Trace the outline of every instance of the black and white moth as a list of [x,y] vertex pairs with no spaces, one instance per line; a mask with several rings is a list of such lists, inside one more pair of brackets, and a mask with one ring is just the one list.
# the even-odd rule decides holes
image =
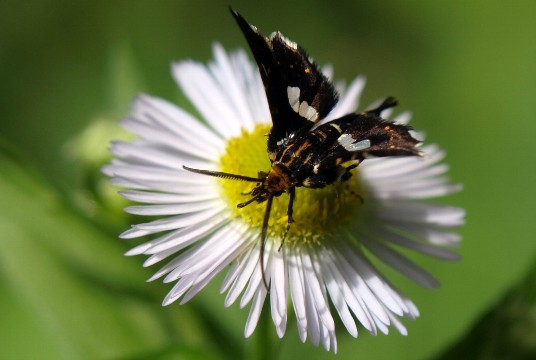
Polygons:
[[266,37],[235,11],[230,9],[247,41],[257,64],[263,82],[272,120],[272,127],[268,135],[267,150],[271,165],[269,172],[259,171],[257,177],[184,167],[184,169],[196,173],[223,178],[258,183],[250,193],[251,199],[237,205],[239,209],[253,202],[267,202],[261,232],[260,263],[264,285],[268,288],[264,273],[264,250],[273,198],[285,193],[289,194],[287,227],[282,238],[282,245],[293,221],[293,209],[296,187],[321,188],[339,181],[347,181],[352,175],[351,170],[355,168],[367,157],[403,156],[415,156],[420,154],[416,147],[419,141],[412,137],[408,126],[396,124],[380,117],[381,112],[396,105],[396,100],[390,96],[376,108],[360,113],[351,113],[315,127],[317,123],[328,115],[338,101],[338,95],[332,84],[323,74],[301,46],[284,37],[279,31]]

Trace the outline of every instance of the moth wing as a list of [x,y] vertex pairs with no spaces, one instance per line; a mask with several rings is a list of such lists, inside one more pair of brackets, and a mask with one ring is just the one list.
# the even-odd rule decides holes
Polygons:
[[320,163],[319,170],[320,171],[330,168],[348,161],[355,160],[361,161],[368,157],[407,156],[416,156],[421,154],[416,146],[420,143],[409,132],[413,129],[409,126],[397,124],[370,113],[361,113],[359,114],[349,114],[343,117],[329,122],[318,127],[315,131],[324,131],[336,128],[338,136],[333,137],[335,140],[325,156]]
[[[357,150],[362,152],[366,157],[371,156],[376,157],[399,156],[415,156],[421,154],[416,146],[421,142],[411,135],[412,127],[405,125],[397,124],[374,115],[365,113],[366,114],[358,114],[356,118],[346,132],[354,141],[353,146],[359,148],[358,143],[364,148]],[[369,147],[365,147],[367,140]]]
[[270,110],[273,125],[268,138],[268,151],[272,153],[277,152],[282,140],[294,132],[311,129],[315,123],[325,117],[338,101],[338,96],[333,86],[309,57],[302,47],[286,38],[278,32],[274,33],[269,37],[265,37],[255,27],[251,25],[239,14],[233,10],[231,10],[248,43],[259,68]]

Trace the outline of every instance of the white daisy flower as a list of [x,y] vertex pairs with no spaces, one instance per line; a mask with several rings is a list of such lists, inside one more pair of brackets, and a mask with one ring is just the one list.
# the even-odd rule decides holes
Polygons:
[[[226,292],[225,307],[239,301],[241,308],[251,304],[245,330],[246,338],[254,332],[267,296],[273,321],[280,338],[285,334],[289,307],[295,314],[300,339],[337,351],[335,313],[352,336],[358,337],[358,324],[371,333],[387,333],[390,325],[406,335],[401,318],[415,319],[419,314],[416,306],[380,274],[369,259],[372,255],[426,288],[438,287],[438,283],[429,273],[398,252],[396,248],[404,248],[445,260],[458,260],[458,255],[447,248],[458,245],[460,237],[451,231],[463,223],[464,213],[462,209],[421,201],[426,198],[446,195],[459,190],[461,186],[450,184],[445,176],[447,165],[440,163],[446,154],[435,145],[422,146],[423,157],[378,158],[365,160],[356,170],[348,185],[333,185],[318,190],[297,188],[293,226],[281,248],[281,239],[286,227],[287,196],[274,198],[264,256],[264,275],[269,285],[269,293],[265,287],[260,266],[260,232],[265,206],[253,204],[239,210],[235,205],[249,199],[244,193],[253,188],[247,183],[204,176],[183,170],[182,166],[255,176],[259,170],[267,170],[271,167],[266,152],[266,135],[271,125],[271,117],[261,79],[256,68],[242,51],[227,54],[220,45],[214,45],[214,60],[206,66],[191,60],[173,64],[173,75],[199,114],[199,118],[162,99],[141,95],[134,101],[132,114],[121,121],[122,126],[140,137],[135,141],[113,143],[111,150],[115,157],[103,170],[117,186],[128,188],[120,193],[128,199],[143,204],[126,208],[130,214],[161,217],[151,222],[135,225],[120,236],[125,239],[151,236],[150,240],[130,250],[127,255],[148,255],[145,266],[168,261],[150,280],[161,278],[175,284],[162,304],[167,305],[179,300],[183,305],[204,288],[219,272],[227,271],[220,291]],[[365,80],[360,76],[346,88],[338,83],[340,99],[326,121],[356,111]],[[392,119],[396,123],[408,123],[410,115],[405,113]]]

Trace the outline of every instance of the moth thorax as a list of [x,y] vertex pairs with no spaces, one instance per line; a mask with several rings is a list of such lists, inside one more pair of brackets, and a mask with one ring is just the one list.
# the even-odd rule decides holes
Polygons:
[[295,185],[295,180],[293,175],[287,167],[281,163],[277,162],[274,162],[271,169],[266,178],[262,186],[269,192],[275,195],[279,195],[286,191],[290,188]]

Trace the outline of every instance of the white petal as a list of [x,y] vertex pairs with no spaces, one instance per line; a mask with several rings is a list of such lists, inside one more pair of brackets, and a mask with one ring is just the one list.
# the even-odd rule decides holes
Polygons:
[[271,269],[270,299],[272,318],[276,326],[277,333],[280,338],[283,337],[286,329],[287,311],[287,281],[288,275],[286,267],[286,262],[284,258],[284,254],[280,251],[275,251],[272,256]]
[[448,206],[397,199],[392,201],[382,201],[382,205],[377,214],[382,219],[389,220],[412,223],[421,223],[432,224],[440,226],[458,226],[464,224],[465,211],[462,209]]
[[362,236],[361,241],[372,253],[386,264],[394,268],[402,274],[413,280],[417,283],[426,288],[436,288],[439,286],[439,282],[429,273],[406,258],[388,247],[369,239],[365,236]]
[[222,228],[213,236],[182,253],[177,257],[177,261],[171,272],[165,277],[164,282],[169,282],[174,281],[183,276],[195,273],[201,273],[216,266],[219,261],[226,256],[226,254],[240,248],[242,244],[240,240],[243,233],[241,230],[233,229],[230,225]]
[[393,118],[392,119],[393,122],[397,124],[403,125],[407,125],[410,121],[412,117],[412,113],[409,111],[405,111],[401,113]]
[[193,287],[186,293],[184,297],[181,301],[181,305],[185,303],[191,299],[202,289],[218,274],[223,270],[223,268],[228,266],[230,262],[234,260],[243,250],[242,243],[237,242],[236,246],[231,247],[225,252],[221,253],[219,258],[215,260],[211,267],[207,268],[204,273],[199,275],[196,280]]
[[318,274],[315,270],[311,256],[307,253],[303,252],[301,257],[304,268],[304,274],[311,292],[315,306],[322,323],[328,330],[333,331],[335,327],[335,325],[329,309],[329,305],[323,293],[323,283]]
[[225,141],[217,136],[212,130],[203,125],[200,121],[176,106],[162,99],[145,95],[139,95],[133,104],[133,116],[146,122],[154,124],[175,134],[179,137],[189,139],[203,139],[205,143],[210,144],[216,148],[223,149],[225,145]]
[[339,279],[338,284],[345,302],[346,302],[351,310],[359,321],[366,329],[374,334],[375,330],[373,323],[372,318],[365,305],[361,298],[362,297],[356,297],[352,291],[349,286],[352,283],[347,281],[349,280],[343,275],[344,271],[340,271],[338,267],[338,263],[334,262],[335,258],[336,257],[332,257],[333,261],[327,261],[325,264],[329,267],[330,271],[334,278]]
[[305,298],[307,321],[307,332],[312,342],[316,346],[318,346],[320,339],[320,322],[319,315],[316,309],[314,302],[314,296],[311,291],[311,288],[308,283],[308,276],[304,276],[304,282]]
[[364,88],[367,79],[363,76],[359,76],[353,81],[345,92],[341,96],[339,101],[329,114],[326,117],[327,121],[322,121],[319,123],[324,123],[330,120],[336,119],[345,115],[355,112],[358,107],[360,97]]
[[[375,272],[362,272],[362,270],[368,270],[360,264],[352,262],[358,254],[353,251],[345,251],[344,253],[338,252],[340,262],[339,269],[348,282],[350,289],[358,301],[359,305],[365,312],[367,319],[363,324],[367,322],[377,325],[374,319],[379,319],[384,323],[388,323],[388,317],[382,302],[389,302],[390,298],[379,298],[373,293],[369,287],[372,283],[374,286],[374,282],[378,276]],[[375,326],[368,330],[375,335]]]
[[153,181],[139,180],[134,180],[118,177],[111,178],[111,183],[117,186],[140,190],[149,190],[166,193],[188,194],[204,192],[208,190],[210,191],[213,199],[220,197],[220,194],[216,192],[212,186],[201,185],[204,183],[202,182],[194,185],[182,184],[179,182]]
[[145,251],[144,253],[148,255],[155,254],[159,254],[163,252],[175,252],[179,251],[216,230],[218,228],[229,221],[227,214],[221,214],[223,215],[216,216],[205,223],[199,225],[182,228],[150,241],[152,246]]
[[171,215],[178,214],[182,214],[196,212],[204,210],[208,210],[218,205],[220,201],[208,201],[206,202],[200,202],[189,204],[178,204],[156,205],[130,206],[124,209],[127,213],[144,216]]
[[400,321],[397,317],[390,314],[391,325],[396,328],[401,335],[406,336],[408,335],[407,329],[405,327]]
[[136,165],[153,166],[175,170],[184,171],[181,166],[186,165],[190,167],[205,169],[215,167],[212,163],[200,160],[199,158],[190,156],[176,152],[172,152],[167,149],[154,147],[154,144],[145,143],[141,140],[129,143],[118,141],[112,143],[110,150],[116,156],[128,162]]
[[224,206],[219,206],[210,210],[184,215],[180,215],[164,218],[147,223],[135,225],[129,230],[120,235],[124,238],[129,238],[143,236],[163,231],[172,230],[199,223],[203,223],[209,219],[214,217],[224,209]]
[[304,281],[302,269],[301,259],[298,253],[293,248],[287,258],[289,270],[289,278],[291,295],[293,306],[295,312],[300,338],[303,342],[306,340],[307,332],[306,333],[307,325],[307,316],[306,311]]
[[435,146],[431,145],[421,149],[425,155],[424,157],[401,157],[379,158],[368,159],[360,165],[363,177],[372,182],[372,179],[385,178],[392,180],[397,178],[401,174],[411,174],[428,167],[442,160],[445,157],[446,153]]
[[[225,301],[225,306],[229,306],[234,303],[239,296],[244,290],[247,284],[253,273],[257,268],[257,263],[259,262],[258,253],[258,249],[253,246],[246,252],[245,252],[237,262],[236,267],[236,276],[234,281],[227,294]],[[225,280],[223,286],[228,287]],[[253,237],[257,239],[257,236]]]
[[457,246],[461,240],[461,236],[455,233],[438,229],[434,227],[426,227],[421,224],[399,223],[398,223],[392,225],[415,236],[424,239],[431,244],[445,246]]
[[217,81],[204,65],[193,61],[184,61],[173,65],[173,75],[183,91],[192,103],[211,127],[215,129],[223,138],[227,139],[240,134],[240,123],[235,120],[236,114],[230,105],[226,90]]
[[332,64],[325,64],[321,66],[320,70],[324,76],[330,80],[331,81],[333,81],[334,69]]
[[188,281],[182,279],[182,281],[177,282],[173,287],[171,291],[167,294],[162,303],[163,307],[169,305],[179,299],[188,289],[192,284],[193,283],[193,279],[188,279]]
[[192,142],[187,136],[181,136],[158,129],[151,125],[140,121],[134,118],[123,118],[121,121],[121,125],[126,129],[138,135],[146,141],[156,143],[160,146],[166,146],[171,151],[181,153],[192,156],[198,157],[202,159],[210,161],[217,160],[219,156],[218,148],[211,146],[203,141]]
[[226,237],[232,236],[235,234],[230,227],[223,227],[216,230],[210,237],[206,239],[201,243],[181,253],[171,261],[164,266],[153,275],[148,281],[152,281],[175,270],[180,267],[184,267],[186,262],[186,266],[192,262],[196,262],[192,255],[201,251],[207,247],[213,246],[213,244],[220,242]]
[[257,325],[262,309],[265,299],[266,295],[266,291],[264,287],[261,287],[255,294],[255,298],[254,298],[248,318],[246,324],[245,328],[244,335],[247,339],[250,335],[251,336]]
[[247,100],[252,119],[254,123],[270,123],[271,117],[263,84],[258,70],[248,58],[247,54],[243,51],[238,51],[231,55],[231,59],[232,65],[242,84]]
[[208,185],[213,184],[208,176],[203,177],[198,174],[196,174],[178,167],[171,169],[153,165],[145,165],[123,162],[125,161],[114,160],[111,164],[103,167],[103,171],[105,171],[108,176],[115,176],[140,181],[163,182],[174,182],[187,185],[193,185],[202,183]]
[[203,237],[207,234],[213,231],[221,225],[225,221],[229,219],[226,215],[222,215],[215,217],[209,222],[200,226],[192,226],[173,231],[164,235],[151,240],[128,251],[125,255],[155,254],[169,251],[171,249],[174,251],[178,251]]
[[[265,246],[264,253],[264,263],[265,269],[261,271],[260,264],[260,260],[256,265],[255,269],[252,274],[247,287],[240,301],[240,307],[243,307],[250,302],[254,295],[261,287],[263,288],[265,287],[264,283],[262,279],[262,271],[264,271],[264,275],[268,284],[270,281],[271,274],[270,270],[271,266],[270,266],[272,254],[272,247],[274,246],[271,241],[267,241]],[[260,244],[256,248],[259,254],[260,252]]]
[[[343,250],[348,259],[349,263],[353,265],[356,271],[362,276],[367,285],[381,303],[389,310],[395,314],[400,315],[406,314],[411,311],[408,307],[404,298],[385,281],[375,268],[365,256],[359,252],[354,251],[347,245]],[[376,316],[381,318],[382,315],[377,313]]]
[[129,200],[143,203],[162,204],[185,203],[192,203],[205,201],[218,198],[219,194],[215,192],[206,192],[199,194],[178,194],[158,192],[131,190],[124,190],[119,193]]
[[228,102],[234,113],[235,121],[239,123],[242,128],[249,130],[253,129],[253,117],[250,111],[246,95],[247,91],[237,74],[242,74],[242,69],[236,69],[233,65],[230,58],[219,43],[215,43],[213,47],[214,56],[216,61],[209,66],[212,74],[221,87],[225,89],[225,93],[227,97]]
[[450,250],[427,244],[421,242],[415,241],[407,237],[384,228],[385,229],[381,229],[377,228],[375,232],[374,236],[377,240],[381,239],[400,246],[420,252],[427,255],[445,260],[460,260],[460,255]]
[[348,332],[354,337],[358,337],[358,331],[354,320],[349,310],[342,292],[341,292],[338,284],[344,282],[344,278],[334,276],[330,269],[328,262],[331,262],[331,259],[321,254],[321,259],[323,266],[323,271],[325,274],[324,278],[331,300]]

